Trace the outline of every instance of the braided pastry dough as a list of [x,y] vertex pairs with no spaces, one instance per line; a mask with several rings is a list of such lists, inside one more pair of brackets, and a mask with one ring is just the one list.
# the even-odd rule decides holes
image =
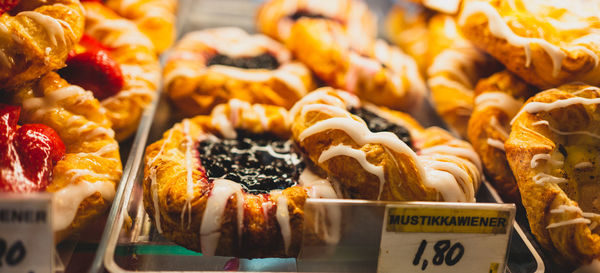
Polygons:
[[55,240],[59,242],[71,234],[82,230],[99,215],[108,209],[114,197],[116,186],[121,177],[122,171],[118,144],[114,137],[114,133],[110,128],[110,122],[103,113],[99,103],[90,92],[69,84],[52,71],[35,82],[22,87],[14,91],[13,102],[22,106],[21,120],[26,123],[41,123],[53,128],[59,135],[66,147],[66,155],[54,166],[52,183],[46,188],[53,196],[53,226],[55,233]]
[[599,168],[598,161],[600,132],[598,114],[600,99],[600,89],[582,84],[570,84],[541,92],[529,99],[516,116],[512,124],[512,130],[505,144],[507,158],[516,178],[532,231],[542,246],[552,254],[553,258],[559,262],[575,266],[587,264],[600,257],[600,238],[598,226],[600,207],[600,187],[598,183]]
[[145,108],[149,105],[156,94],[158,88],[160,76],[160,66],[152,44],[138,29],[134,23],[120,17],[102,4],[93,2],[84,3],[86,15],[86,26],[85,33],[95,38],[110,49],[110,56],[118,63],[124,78],[124,85],[122,90],[115,95],[101,101],[103,108],[107,110],[106,114],[110,120],[118,141],[124,140],[130,136],[137,130],[140,118]]
[[454,138],[448,132],[436,127],[424,129],[414,120],[404,113],[373,107],[368,108],[383,118],[407,128],[413,139],[414,150],[392,133],[388,132],[372,133],[361,118],[351,114],[346,109],[350,106],[356,107],[359,103],[356,98],[347,93],[329,88],[321,88],[304,97],[291,109],[293,138],[314,164],[326,171],[328,175],[336,179],[345,193],[351,197],[375,200],[405,200],[474,202],[476,192],[481,181],[481,170],[479,159],[468,143]]
[[[0,16],[0,88],[13,87],[37,78],[46,73],[64,66],[68,53],[82,36],[84,25],[83,11],[78,0],[23,0],[9,13],[5,13]],[[17,13],[13,17],[11,13]]]
[[396,47],[392,46],[381,40],[372,43],[368,51],[360,52],[350,47],[349,38],[341,27],[336,23],[317,19],[301,18],[294,24],[288,45],[297,58],[304,63],[319,77],[331,86],[349,91],[357,94],[360,98],[376,104],[396,109],[418,108],[425,94],[426,89],[414,59],[404,53]]
[[600,83],[600,67],[597,62],[600,51],[599,21],[600,3],[596,1],[575,0],[571,1],[521,0],[471,0],[465,2],[460,15],[459,24],[465,37],[503,63],[507,69],[519,76],[527,82],[541,88],[549,88],[573,81],[582,81],[594,85]]
[[[188,34],[177,43],[165,66],[164,73],[164,86],[172,101],[187,115],[205,114],[210,112],[213,107],[234,98],[254,103],[261,103],[282,106],[288,109],[314,86],[311,73],[303,64],[291,60],[291,53],[282,45],[263,35],[250,35],[238,28],[217,28],[193,32]],[[278,63],[277,67],[272,69],[262,68],[244,68],[216,63],[211,65],[212,60],[220,54],[232,58],[249,58],[269,55]]]
[[160,53],[171,47],[175,39],[175,29],[176,15],[178,0],[107,0],[106,5],[124,17],[133,21],[143,33],[149,37],[153,44],[156,52]]
[[527,84],[510,72],[506,71],[501,71],[485,79],[480,80],[475,89],[474,109],[468,124],[468,136],[473,147],[480,157],[486,174],[505,201],[519,203],[521,199],[516,182],[505,155],[504,143],[508,138],[510,130],[509,123],[522,106],[525,100],[535,93],[535,89]]
[[467,134],[467,125],[473,109],[473,90],[478,80],[500,69],[500,65],[495,60],[476,48],[469,42],[463,38],[455,23],[455,19],[448,15],[435,15],[430,22],[430,40],[429,55],[432,60],[427,70],[428,77],[427,82],[431,92],[431,97],[436,110],[447,124],[449,128],[465,138]]
[[339,212],[329,212],[326,216],[331,226],[324,226],[325,221],[313,222],[309,219],[304,219],[303,207],[307,198],[336,198],[337,196],[330,183],[307,169],[301,174],[297,185],[281,190],[275,190],[262,194],[254,194],[244,191],[240,184],[226,179],[208,178],[207,172],[200,162],[200,156],[195,148],[198,142],[212,135],[219,135],[224,138],[235,138],[237,129],[249,131],[255,133],[271,133],[284,139],[290,135],[287,112],[284,108],[270,105],[250,104],[233,98],[228,104],[217,105],[210,116],[199,116],[189,119],[185,119],[166,132],[161,140],[148,146],[145,156],[146,164],[144,172],[144,207],[154,222],[159,233],[180,245],[207,255],[219,255],[254,258],[261,257],[294,257],[298,254],[303,234],[303,222],[309,221],[316,226],[311,237],[330,243],[336,242],[339,238],[340,219]]

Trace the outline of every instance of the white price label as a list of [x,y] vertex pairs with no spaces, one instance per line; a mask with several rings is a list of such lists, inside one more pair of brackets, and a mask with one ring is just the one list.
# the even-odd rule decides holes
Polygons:
[[515,211],[514,205],[502,204],[468,204],[446,203],[419,203],[417,204],[387,205],[386,209],[381,240],[378,268],[378,273],[403,272],[462,272],[466,273],[473,272],[498,273],[503,272]]
[[0,272],[13,273],[11,272],[40,273],[52,273],[54,242],[51,219],[51,200],[50,195],[46,194],[20,195],[12,194],[0,194]]

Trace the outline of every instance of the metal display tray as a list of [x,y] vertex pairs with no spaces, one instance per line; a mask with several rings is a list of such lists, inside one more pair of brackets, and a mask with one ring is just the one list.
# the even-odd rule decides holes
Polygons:
[[[143,166],[143,155],[146,146],[162,137],[162,133],[181,119],[162,94],[159,100],[155,100],[142,117],[138,131],[132,144],[123,176],[90,272],[204,272],[208,271],[215,272],[223,271],[225,265],[233,258],[229,257],[207,257],[174,244],[158,234],[144,210],[142,196]],[[360,234],[365,245],[360,250],[348,248],[339,256],[321,260],[280,258],[258,259],[240,259],[239,271],[272,272],[371,272],[376,271],[381,225],[357,225],[349,234]],[[180,0],[180,9],[178,27],[180,35],[196,30],[213,27],[226,26],[236,26],[254,32],[254,14],[261,1],[251,0]],[[566,272],[566,270],[552,263],[550,258],[544,255],[539,245],[530,232],[523,208],[518,208],[509,250],[506,271],[511,273]],[[383,202],[347,200],[345,207],[355,213],[381,217],[383,213]],[[425,103],[423,108],[414,116],[424,125],[437,125],[443,127],[443,123],[432,108],[430,103]],[[502,203],[501,199],[489,183],[484,182],[477,195],[478,202],[491,203]],[[393,0],[372,0],[367,3],[378,15],[381,20],[392,5]]]

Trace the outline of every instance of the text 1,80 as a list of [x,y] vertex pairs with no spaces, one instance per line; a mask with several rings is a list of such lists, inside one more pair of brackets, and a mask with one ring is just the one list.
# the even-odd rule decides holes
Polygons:
[[[458,263],[464,254],[464,246],[459,242],[452,244],[450,240],[439,240],[433,246],[435,254],[432,260],[432,264],[438,266],[444,264],[448,266],[453,266]],[[422,264],[421,259],[424,252],[426,248],[428,243],[426,240],[422,240],[416,253],[413,260],[413,265],[417,266],[421,264],[421,270],[424,271],[427,267],[429,263],[428,259],[423,259]]]

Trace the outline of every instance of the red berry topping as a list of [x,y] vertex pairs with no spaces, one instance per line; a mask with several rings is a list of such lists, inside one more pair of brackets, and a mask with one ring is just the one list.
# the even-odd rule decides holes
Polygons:
[[77,54],[66,61],[67,66],[59,71],[60,75],[66,79],[69,83],[81,86],[85,89],[92,91],[95,97],[100,100],[107,98],[116,94],[123,88],[124,82],[123,76],[119,64],[111,58],[105,50],[99,50],[95,51],[88,51]]
[[20,1],[21,0],[0,0],[0,15],[10,10],[16,6],[17,6]]
[[56,163],[64,157],[65,153],[65,145],[55,131],[50,127],[40,124],[30,124],[22,126],[18,128],[17,124],[20,108],[15,106],[0,104],[0,154],[7,155],[0,158],[0,192],[29,192],[42,191],[49,185],[53,167]]

